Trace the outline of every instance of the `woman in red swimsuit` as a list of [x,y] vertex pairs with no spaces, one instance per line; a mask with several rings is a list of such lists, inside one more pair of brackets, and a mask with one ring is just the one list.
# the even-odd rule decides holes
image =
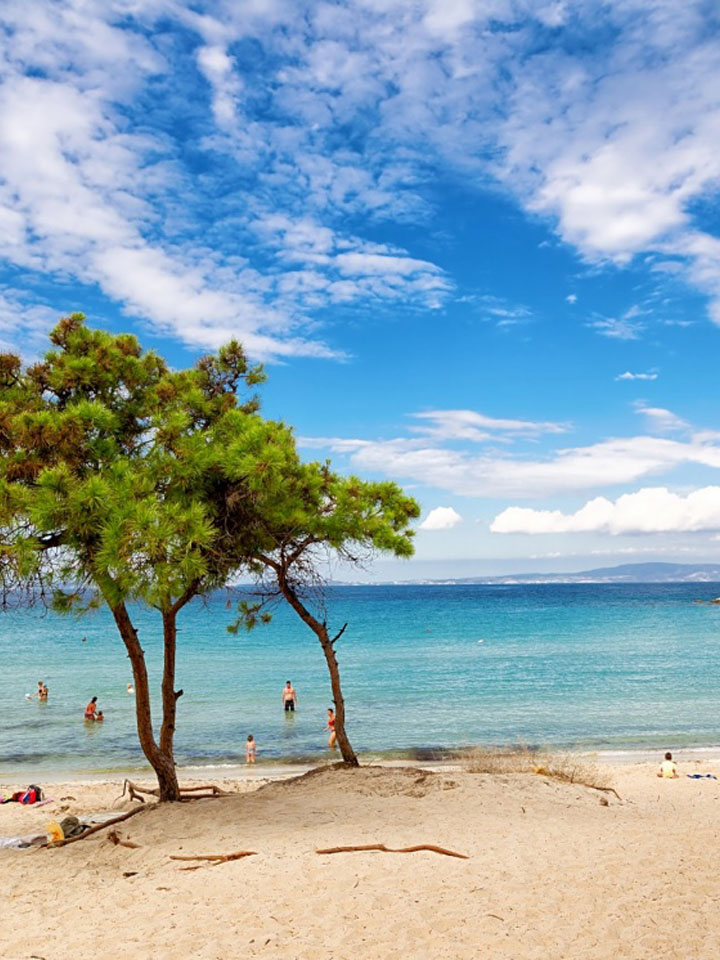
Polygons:
[[330,731],[330,735],[328,741],[328,746],[332,748],[336,743],[335,720],[334,712],[332,708],[328,708],[327,713],[328,717],[326,730]]

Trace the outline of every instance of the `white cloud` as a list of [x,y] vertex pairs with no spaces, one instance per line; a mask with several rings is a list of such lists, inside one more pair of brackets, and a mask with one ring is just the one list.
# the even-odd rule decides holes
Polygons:
[[709,486],[697,490],[684,497],[671,492],[665,487],[643,488],[633,493],[623,495],[612,501],[602,497],[589,501],[575,513],[567,514],[558,511],[538,510],[516,507],[508,508],[495,517],[490,528],[493,533],[548,534],[597,532],[615,534],[689,532],[720,530],[720,486]]
[[570,425],[561,423],[495,418],[470,410],[434,410],[411,415],[416,419],[425,421],[421,426],[411,427],[411,431],[440,440],[469,440],[477,442],[486,440],[497,434],[504,434],[521,437],[531,437],[543,434],[557,434],[566,432]]
[[301,442],[305,446],[314,446],[349,455],[352,467],[360,471],[384,474],[398,481],[412,481],[463,496],[532,498],[558,495],[634,482],[644,477],[666,473],[683,464],[696,464],[720,470],[720,447],[715,434],[699,433],[686,442],[652,435],[610,439],[587,446],[555,450],[544,459],[500,456],[491,451],[474,454],[433,444],[432,438],[398,438],[384,441],[326,438]]
[[427,531],[435,531],[451,529],[461,522],[462,518],[452,507],[444,507],[440,506],[430,511],[427,516],[420,525],[419,529]]
[[567,304],[573,305],[577,302],[578,298],[576,294],[570,294],[565,297]]
[[625,372],[615,377],[615,381],[631,381],[635,380],[650,381],[655,381],[658,377],[658,373],[653,371],[634,373],[626,370]]
[[646,405],[644,401],[637,401],[634,406],[637,412],[645,417],[650,428],[656,432],[665,433],[679,431],[688,431],[690,428],[690,424],[669,410],[659,407],[654,407]]
[[623,319],[609,318],[602,318],[589,323],[586,325],[601,335],[612,339],[629,340],[634,340],[639,339],[641,333],[644,329],[644,324]]
[[[133,312],[193,345],[213,345],[229,330],[245,338],[256,353],[329,353],[306,337],[308,312],[337,303],[405,302],[433,309],[445,302],[453,284],[423,252],[369,249],[358,223],[427,222],[433,214],[426,187],[436,169],[483,190],[492,176],[531,214],[544,216],[589,261],[622,264],[650,250],[662,257],[648,270],[671,264],[711,299],[710,316],[720,324],[720,242],[692,219],[720,183],[718,32],[708,28],[708,6],[700,0],[580,0],[573,4],[519,0],[418,0],[412,4],[379,0],[347,0],[346,4],[260,0],[239,4],[217,2],[207,14],[176,0],[71,0],[67,2],[4,0],[0,18],[7,40],[0,66],[0,255],[15,265],[99,287]],[[258,250],[254,222],[276,214],[304,228]],[[154,296],[113,265],[146,258],[165,297]],[[643,326],[627,317],[595,320],[594,329],[616,339],[638,339]],[[207,157],[203,175],[185,163],[185,132]],[[162,89],[179,116],[145,110],[154,88]],[[212,217],[201,221],[193,207],[196,197],[212,201]],[[169,40],[173,26],[185,30],[182,57]],[[203,80],[189,95],[185,77],[195,64]],[[242,42],[251,43],[260,66],[237,52]],[[180,223],[188,228],[180,241],[168,225]],[[499,318],[504,326],[521,318],[517,314]],[[224,240],[206,246],[205,232]]]

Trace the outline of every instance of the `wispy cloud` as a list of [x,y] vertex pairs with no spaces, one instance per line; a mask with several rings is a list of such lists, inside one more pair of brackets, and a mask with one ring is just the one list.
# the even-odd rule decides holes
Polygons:
[[645,417],[650,428],[654,431],[662,434],[680,431],[685,433],[691,429],[691,425],[673,412],[664,408],[646,405],[645,401],[639,400],[634,405],[637,412]]
[[599,334],[609,338],[623,340],[638,340],[644,328],[644,324],[625,319],[607,318],[602,318],[590,322],[586,325],[594,330]]
[[300,438],[300,445],[349,455],[351,468],[370,474],[380,473],[398,481],[409,481],[468,497],[536,498],[574,493],[632,483],[646,477],[666,474],[682,465],[693,464],[720,470],[720,446],[717,433],[694,433],[687,441],[644,435],[604,440],[590,445],[556,449],[542,457],[522,455],[500,455],[490,446],[480,452],[444,446],[432,437],[399,437],[388,440],[336,438]]
[[653,371],[642,372],[634,373],[629,371],[625,371],[614,378],[617,381],[633,381],[637,380],[646,381],[655,381],[658,377],[658,373]]
[[570,429],[570,425],[561,423],[497,418],[493,418],[472,410],[436,410],[412,414],[413,418],[423,421],[421,425],[410,427],[411,431],[436,440],[466,440],[477,442],[504,437],[535,437],[545,434],[556,434],[563,433]]

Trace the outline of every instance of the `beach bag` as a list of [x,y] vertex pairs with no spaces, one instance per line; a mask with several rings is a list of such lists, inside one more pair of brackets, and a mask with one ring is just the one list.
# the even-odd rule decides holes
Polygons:
[[63,834],[64,839],[66,839],[77,836],[89,829],[87,824],[80,823],[77,817],[68,814],[60,823],[59,826]]

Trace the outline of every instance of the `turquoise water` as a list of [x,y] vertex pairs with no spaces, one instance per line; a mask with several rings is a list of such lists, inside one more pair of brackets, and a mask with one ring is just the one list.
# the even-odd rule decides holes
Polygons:
[[[338,647],[351,742],[362,753],[516,742],[594,748],[671,747],[720,745],[720,607],[692,602],[720,594],[718,584],[661,584],[651,585],[395,586],[335,587],[328,590],[329,624],[350,623]],[[225,629],[232,615],[222,597],[186,608],[179,620],[178,684],[185,692],[179,703],[176,742],[177,761],[185,767],[233,763],[243,758],[247,733],[256,736],[259,761],[301,760],[326,755],[325,712],[331,701],[326,666],[317,640],[288,610],[278,612],[270,625],[233,638]],[[82,772],[131,769],[144,765],[134,727],[134,699],[125,692],[132,675],[124,649],[106,610],[78,620],[29,611],[0,614],[0,773]],[[152,611],[137,609],[132,612],[148,657],[153,695],[159,693],[161,654],[159,623]],[[281,689],[290,678],[300,694],[297,714],[286,718],[281,709]],[[105,725],[83,724],[83,707],[94,694],[107,717]],[[24,700],[40,678],[51,688],[48,703]]]

